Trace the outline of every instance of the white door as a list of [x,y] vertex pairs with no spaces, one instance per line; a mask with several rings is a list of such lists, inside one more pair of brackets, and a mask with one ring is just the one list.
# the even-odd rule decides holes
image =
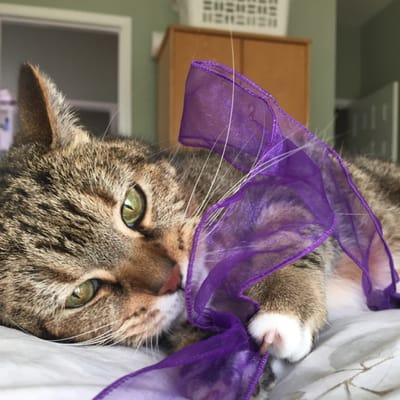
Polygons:
[[395,162],[399,162],[399,136],[398,119],[399,107],[398,96],[399,86],[398,82],[392,82],[375,92],[352,103],[349,110],[349,132],[345,140],[347,149],[354,154],[364,154],[373,157]]
[[18,75],[21,64],[28,62],[40,66],[41,70],[52,78],[71,104],[81,120],[83,126],[96,135],[102,136],[108,133],[116,134],[118,129],[117,123],[118,95],[118,35],[113,32],[103,32],[66,27],[31,24],[21,21],[4,21],[1,26],[1,87],[8,90],[15,99],[17,95],[17,85]]
[[98,135],[102,135],[106,130],[128,136],[132,134],[132,121],[131,52],[132,48],[131,21],[129,17],[40,7],[5,4],[1,3],[0,8],[0,88],[9,88],[12,94],[16,95],[17,76],[20,63],[26,61],[37,64],[51,76],[78,112],[86,125]]

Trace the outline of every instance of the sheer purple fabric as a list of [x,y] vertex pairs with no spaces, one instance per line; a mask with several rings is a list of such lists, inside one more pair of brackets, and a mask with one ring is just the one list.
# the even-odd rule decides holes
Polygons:
[[[246,330],[247,323],[259,307],[245,295],[246,289],[276,270],[295,261],[318,247],[330,236],[335,237],[345,252],[363,271],[362,284],[369,308],[378,310],[400,306],[396,287],[397,277],[390,252],[383,238],[380,224],[355,186],[339,155],[282,110],[272,96],[244,77],[219,64],[199,61],[193,62],[187,81],[183,116],[181,125],[180,140],[183,145],[206,148],[218,153],[245,174],[243,180],[216,204],[206,211],[195,233],[185,293],[188,318],[191,323],[214,334],[210,338],[190,346],[168,357],[158,364],[123,377],[102,391],[95,399],[119,400],[134,399],[227,399],[250,399],[269,356],[261,356]],[[391,270],[392,282],[388,288],[377,288],[369,272],[372,241],[384,256],[382,267]],[[277,202],[287,208],[287,213],[273,213],[273,205]]]

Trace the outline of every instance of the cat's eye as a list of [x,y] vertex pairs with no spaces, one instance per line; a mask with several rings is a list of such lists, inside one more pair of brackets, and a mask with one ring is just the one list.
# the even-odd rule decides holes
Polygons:
[[121,209],[121,216],[123,221],[129,228],[133,228],[139,224],[143,217],[145,212],[145,201],[143,192],[136,186],[128,191],[125,199]]
[[93,299],[97,292],[101,284],[101,282],[97,279],[91,279],[84,282],[75,288],[71,295],[67,299],[65,304],[65,308],[76,308],[81,307],[88,303],[89,301]]

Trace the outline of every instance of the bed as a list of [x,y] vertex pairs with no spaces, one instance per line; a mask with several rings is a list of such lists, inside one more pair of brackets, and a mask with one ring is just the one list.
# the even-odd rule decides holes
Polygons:
[[[374,312],[368,312],[356,318],[346,318],[338,320],[323,332],[314,351],[297,365],[281,365],[283,375],[269,397],[274,400],[315,399],[333,400],[352,399],[372,400],[377,399],[400,399],[400,310]],[[10,400],[50,400],[91,399],[106,386],[114,380],[127,373],[154,363],[161,359],[161,355],[154,351],[148,350],[137,351],[119,346],[97,347],[86,347],[48,342],[16,330],[0,327],[0,398]]]

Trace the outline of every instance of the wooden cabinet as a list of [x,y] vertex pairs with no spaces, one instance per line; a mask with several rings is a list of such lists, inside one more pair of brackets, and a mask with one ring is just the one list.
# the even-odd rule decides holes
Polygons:
[[158,139],[160,146],[165,147],[176,145],[183,106],[185,80],[192,60],[210,59],[226,65],[247,76],[275,96],[283,108],[290,114],[304,124],[308,123],[309,83],[309,40],[256,35],[221,31],[179,26],[172,26],[168,30],[157,57],[158,68],[157,73],[157,123]]
[[246,39],[243,42],[242,53],[242,73],[254,81],[260,86],[270,92],[290,115],[304,124],[308,123],[308,46],[304,44],[285,42],[280,43],[260,40]]

